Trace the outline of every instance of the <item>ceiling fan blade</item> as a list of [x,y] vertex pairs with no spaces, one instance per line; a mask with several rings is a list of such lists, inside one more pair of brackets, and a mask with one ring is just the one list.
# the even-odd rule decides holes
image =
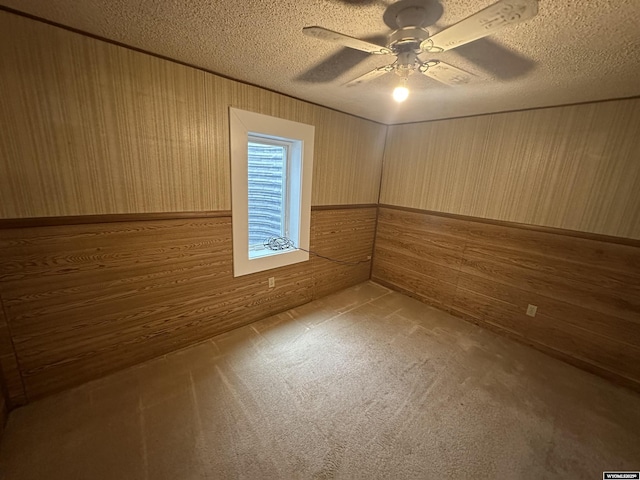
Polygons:
[[473,41],[493,33],[509,25],[525,21],[535,16],[538,12],[537,0],[501,0],[496,3],[435,34],[422,42],[421,49],[426,52],[442,52]]
[[[296,81],[307,83],[314,83],[318,84],[332,82],[352,69],[365,60],[370,58],[370,54],[357,50],[345,47],[335,50],[337,51],[324,59],[308,70],[302,73],[295,78]],[[385,37],[381,35],[365,38],[366,42],[381,43],[385,41]]]
[[317,26],[303,27],[303,33],[309,36],[322,40],[327,41],[358,50],[364,51],[373,54],[390,54],[391,52],[388,48],[364,41],[357,38],[346,35]]
[[477,77],[470,73],[440,61],[429,61],[423,63],[419,68],[420,72],[427,76],[447,85],[454,86],[472,83]]
[[[509,49],[492,40],[489,36],[459,47],[455,50],[456,54],[473,63],[497,78],[503,80],[514,79],[525,75],[536,67],[536,62],[526,57],[521,55],[517,52]],[[364,56],[364,53],[354,52]]]
[[375,69],[371,71],[344,84],[344,86],[351,87],[358,85],[362,83],[370,81],[389,72],[393,71],[393,65],[387,65]]

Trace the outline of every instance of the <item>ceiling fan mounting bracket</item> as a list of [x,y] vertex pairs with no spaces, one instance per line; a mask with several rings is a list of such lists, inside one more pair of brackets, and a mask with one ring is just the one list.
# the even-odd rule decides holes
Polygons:
[[427,12],[423,7],[417,6],[413,6],[402,9],[398,12],[395,17],[396,23],[400,29],[411,26],[416,27],[422,27],[427,17]]

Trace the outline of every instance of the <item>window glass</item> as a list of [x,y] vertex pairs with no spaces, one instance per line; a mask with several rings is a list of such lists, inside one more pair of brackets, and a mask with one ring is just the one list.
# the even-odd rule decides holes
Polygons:
[[267,140],[249,137],[248,148],[248,219],[249,241],[249,255],[254,256],[262,252],[265,241],[272,237],[285,237],[289,235],[288,228],[289,224],[287,202],[289,195],[287,186],[288,146],[276,144]]

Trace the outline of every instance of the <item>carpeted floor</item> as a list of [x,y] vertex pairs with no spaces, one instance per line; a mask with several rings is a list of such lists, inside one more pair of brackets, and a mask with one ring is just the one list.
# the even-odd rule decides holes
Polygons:
[[599,479],[603,470],[640,470],[640,396],[532,350],[369,282],[170,355],[16,410],[9,420],[0,451],[0,468],[6,479],[153,479],[378,479]]

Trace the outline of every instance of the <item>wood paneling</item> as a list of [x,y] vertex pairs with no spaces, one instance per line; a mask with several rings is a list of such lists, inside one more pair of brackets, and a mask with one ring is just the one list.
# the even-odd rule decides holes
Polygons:
[[3,402],[3,411],[8,411],[8,409],[26,403],[26,397],[23,384],[13,343],[2,300],[2,296],[0,294],[0,385],[1,395]]
[[[372,279],[411,294],[425,302],[520,340],[577,365],[640,390],[640,246],[627,245],[522,228],[404,210],[398,208],[380,207],[377,226]],[[528,303],[539,308],[534,318],[525,316]]]
[[384,158],[384,171],[380,203],[427,210],[575,230],[636,239],[640,238],[640,135],[640,99],[623,100],[395,126],[389,126]]
[[[231,268],[228,109],[232,106],[315,125],[313,205],[373,204],[377,202],[386,126],[327,109],[12,14],[0,10],[0,90],[11,93],[0,97],[0,115],[4,128],[0,130],[0,218],[15,219],[0,232],[0,292],[7,315],[6,336],[13,353],[1,346],[0,361],[11,398],[17,402],[43,395],[157,355],[364,280],[369,276],[370,262],[355,267],[333,264],[319,258],[272,272],[233,279]],[[315,211],[312,215],[313,250],[350,261],[372,254],[376,208]],[[35,226],[32,217],[47,217],[48,226]],[[276,275],[276,289],[267,289],[267,277]],[[151,213],[159,217],[152,220],[138,216]],[[174,212],[179,218],[165,219]]]
[[462,255],[465,245],[463,224],[456,220],[436,216],[428,217],[418,213],[381,208],[379,212],[375,243],[373,278],[384,280],[393,278],[393,283],[420,295],[422,299],[441,309],[448,310],[453,302],[458,271],[462,260]]
[[171,213],[163,212],[128,214],[109,214],[70,216],[46,217],[35,217],[4,219],[0,219],[0,229],[9,228],[18,228],[69,225],[104,223],[131,222],[152,220],[179,219],[207,218],[231,216],[231,211],[217,211],[213,212],[173,212]]
[[386,126],[341,113],[98,40],[0,10],[0,92],[0,120],[3,126],[0,130],[0,218],[11,218],[161,212],[213,211],[230,209],[230,177],[228,107],[232,106],[314,125],[316,130],[312,204],[377,203]]
[[375,230],[377,207],[354,209],[320,210],[312,212],[312,232],[310,250],[324,256],[340,260],[349,264],[341,264],[316,256],[311,255],[311,261],[313,276],[314,299],[370,278],[371,262],[366,260],[373,255],[373,243]]
[[0,440],[1,440],[9,413],[9,411],[5,394],[0,396]]
[[[363,281],[369,277],[370,262],[354,267],[340,266],[319,258],[283,268],[235,278],[232,273],[231,217],[202,218],[0,229],[0,291],[27,396],[31,399],[86,381],[306,302],[314,298]],[[319,253],[347,260],[364,260],[372,254],[376,207],[334,210],[312,212],[312,246]],[[273,275],[277,286],[269,290],[267,279]]]

